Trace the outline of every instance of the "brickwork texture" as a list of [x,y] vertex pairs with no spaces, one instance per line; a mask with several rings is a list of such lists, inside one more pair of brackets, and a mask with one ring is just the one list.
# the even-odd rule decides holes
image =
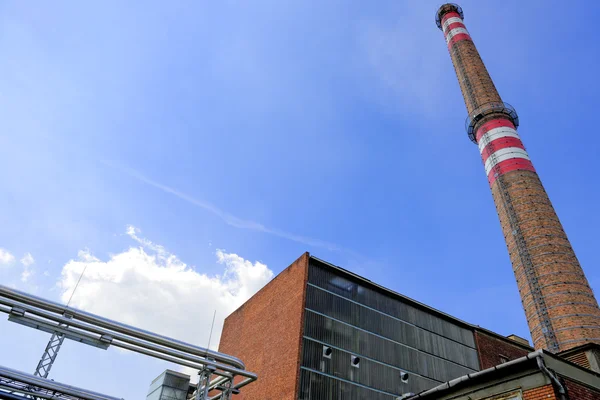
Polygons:
[[238,357],[244,361],[248,370],[257,374],[259,381],[244,387],[235,399],[240,400],[291,400],[296,398],[299,375],[305,289],[308,270],[309,253],[305,253],[289,267],[282,272],[243,305],[226,318],[218,351]]
[[[493,164],[488,176],[494,200],[516,279],[535,348],[560,351],[579,346],[588,342],[600,343],[600,309],[571,245],[543,186],[515,130],[512,119],[500,112],[485,115],[474,126],[475,131],[488,132],[484,124],[496,121],[496,130],[485,139],[494,141],[479,143],[483,158],[501,155],[502,162],[497,158],[486,161],[486,168]],[[462,11],[449,3],[440,8],[441,25],[448,43],[449,50],[469,115],[477,115],[479,108],[491,102],[502,102],[491,78],[462,20]]]
[[575,382],[571,380],[565,380],[564,384],[565,384],[567,391],[568,398],[574,400],[600,400],[600,391],[591,388],[580,384]]
[[528,390],[523,392],[523,400],[557,400],[558,398],[555,393],[554,389],[552,385],[544,386]]
[[527,355],[532,350],[522,346],[498,339],[483,332],[475,330],[474,334],[480,365],[480,369],[483,370],[501,364],[503,356],[508,360],[513,360]]

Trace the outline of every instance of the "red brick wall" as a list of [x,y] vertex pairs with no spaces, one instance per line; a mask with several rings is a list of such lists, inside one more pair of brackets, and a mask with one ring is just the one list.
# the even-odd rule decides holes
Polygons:
[[[565,350],[587,343],[590,338],[597,338],[600,333],[597,322],[600,315],[600,311],[592,291],[559,220],[537,174],[530,171],[513,171],[503,175],[504,185],[509,193],[516,213],[518,214],[519,224],[531,260],[535,271],[551,324],[554,330],[560,349]],[[501,190],[498,181],[493,184],[492,189],[498,212],[533,341],[537,349],[542,348],[551,350],[543,333],[541,322],[544,317],[538,311],[515,239],[506,208],[502,200]]]
[[494,337],[479,331],[475,331],[474,335],[480,363],[480,368],[483,370],[497,365],[501,363],[501,356],[506,356],[510,360],[522,357],[526,355],[533,350],[522,347],[515,343],[513,344],[509,339],[503,340]]
[[241,358],[245,362],[247,369],[258,375],[258,380],[241,389],[241,394],[236,396],[236,400],[291,400],[296,398],[299,375],[305,289],[308,269],[309,253],[305,254],[277,276],[243,305],[226,318],[219,346],[219,351]]
[[557,398],[555,394],[554,389],[551,384],[544,386],[529,390],[523,392],[523,400],[556,400]]
[[579,384],[573,381],[569,380],[565,380],[565,385],[567,389],[568,398],[574,400],[596,400],[600,399],[600,391],[594,390],[588,387]]

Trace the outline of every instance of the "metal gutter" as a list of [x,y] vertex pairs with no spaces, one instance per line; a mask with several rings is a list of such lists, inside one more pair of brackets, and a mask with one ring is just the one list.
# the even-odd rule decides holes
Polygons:
[[[409,400],[424,398],[434,394],[448,390],[464,382],[466,382],[486,376],[498,371],[507,369],[519,364],[522,364],[530,360],[543,357],[545,351],[539,350],[534,352],[530,353],[523,357],[480,371],[454,379],[428,390],[415,395],[409,395],[406,397],[402,397],[402,399]],[[542,370],[545,374],[547,372]]]
[[550,371],[546,366],[543,357],[539,356],[537,359],[537,363],[538,367],[545,375],[549,377],[553,384],[558,390],[560,398],[560,400],[566,400],[567,396],[565,388],[552,371]]

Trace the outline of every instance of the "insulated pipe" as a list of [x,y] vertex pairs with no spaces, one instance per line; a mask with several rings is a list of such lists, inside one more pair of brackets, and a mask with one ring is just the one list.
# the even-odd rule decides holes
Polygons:
[[[235,385],[234,385],[232,389],[239,389],[248,384],[252,382],[253,382],[253,380],[249,378],[248,378],[244,380]],[[223,393],[221,393],[211,398],[210,399],[210,400],[214,400],[221,399],[223,395]]]
[[[0,399],[5,400],[22,400],[27,399],[26,397],[18,395],[12,393],[12,390],[9,394],[9,392],[0,391]],[[1,390],[3,388],[1,384],[0,387]]]
[[60,393],[77,397],[83,400],[119,400],[118,398],[109,396],[83,389],[49,380],[5,367],[0,366],[0,376],[17,381],[29,384],[49,390],[55,391]]
[[[201,370],[207,366],[214,366],[217,368],[221,369],[220,364],[216,364],[208,362],[203,362],[201,365],[199,360],[197,365],[191,362],[183,361],[179,358],[174,357],[164,354],[159,353],[127,344],[118,342],[115,342],[111,344],[116,347],[117,347],[135,352],[174,363],[183,366],[189,367],[197,370]],[[235,374],[243,376],[256,381],[256,375],[247,371],[242,371]],[[232,378],[233,374],[229,374],[216,370],[212,374],[227,378]]]
[[231,365],[240,370],[245,370],[245,365],[241,360],[233,356],[217,352],[144,330],[125,324],[98,316],[94,314],[73,308],[13,289],[0,285],[0,296],[19,301],[25,304],[56,313],[72,315],[72,318],[118,332],[127,335],[174,349],[183,351],[203,357],[209,357],[221,362]]
[[[229,379],[222,376],[219,376],[219,377],[212,380],[209,384],[209,392],[213,390],[219,385],[227,381]],[[192,394],[191,399],[194,399],[197,394],[198,386],[198,384],[195,385],[196,389],[197,390],[194,390]],[[192,386],[194,385],[189,385]]]
[[[176,358],[183,359],[205,365],[209,365],[221,370],[232,373],[234,375],[241,375],[256,380],[256,375],[251,372],[208,360],[202,356],[198,356],[190,355],[174,349],[159,346],[153,343],[149,343],[104,329],[82,322],[78,321],[73,318],[68,318],[14,300],[0,297],[0,304],[21,308],[26,312],[60,323],[97,334],[111,336],[113,339],[112,345],[138,352],[158,358],[164,358],[157,355],[162,354],[175,357],[169,361],[188,366],[180,361],[176,361]],[[128,346],[123,343],[114,342],[114,340],[121,341],[135,346]],[[10,313],[10,310],[0,309],[0,311]],[[151,350],[152,352],[142,351],[140,348]]]
[[[44,393],[36,392],[31,392],[31,391],[19,386],[6,383],[0,383],[0,399],[4,399],[4,397],[12,399],[24,400],[29,399],[32,394],[34,393],[36,399],[41,399],[56,400],[56,396]],[[16,395],[11,393],[18,393],[23,395]],[[7,391],[10,393],[3,392],[3,390]]]

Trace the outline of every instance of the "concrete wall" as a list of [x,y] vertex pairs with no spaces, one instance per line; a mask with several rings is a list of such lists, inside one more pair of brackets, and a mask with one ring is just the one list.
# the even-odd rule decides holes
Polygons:
[[241,358],[246,364],[248,370],[258,374],[258,381],[243,388],[240,395],[236,396],[236,400],[290,400],[296,398],[299,372],[303,319],[304,301],[309,255],[305,253],[289,267],[283,271],[242,306],[226,318],[220,343],[219,351]]

